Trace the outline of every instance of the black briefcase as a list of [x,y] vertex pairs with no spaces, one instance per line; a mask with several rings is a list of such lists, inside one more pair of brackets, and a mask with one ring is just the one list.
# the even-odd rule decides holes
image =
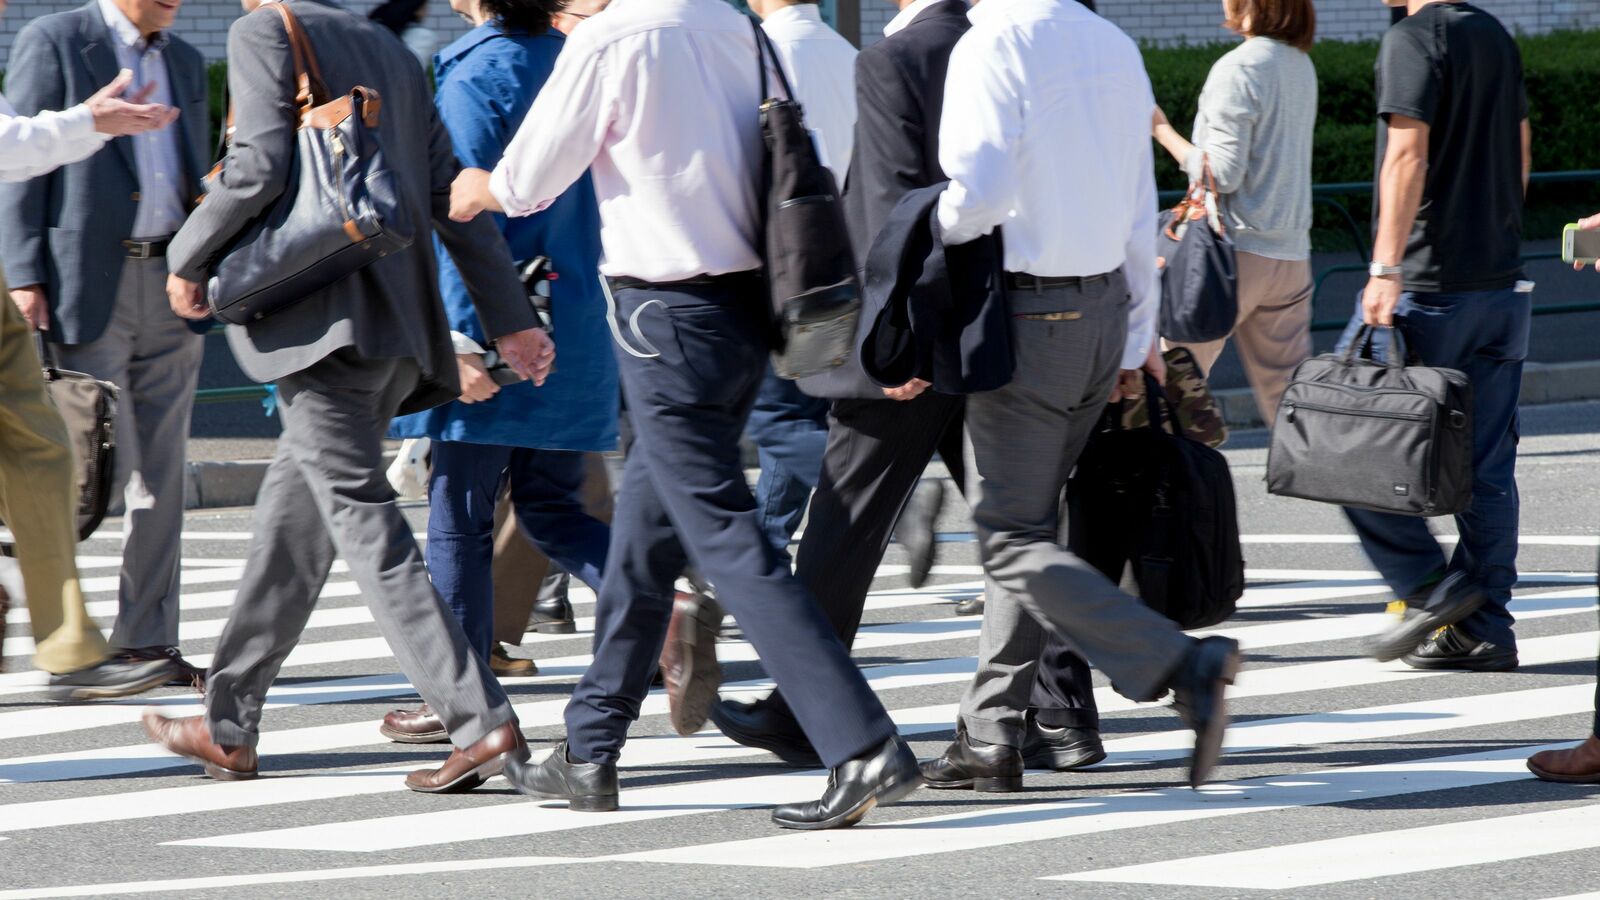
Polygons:
[[1268,457],[1267,484],[1270,493],[1367,510],[1415,516],[1438,516],[1458,514],[1470,505],[1473,480],[1471,386],[1464,373],[1451,369],[1404,364],[1406,352],[1400,330],[1393,329],[1386,363],[1368,358],[1376,330],[1365,325],[1343,354],[1323,354],[1298,366],[1281,401]]

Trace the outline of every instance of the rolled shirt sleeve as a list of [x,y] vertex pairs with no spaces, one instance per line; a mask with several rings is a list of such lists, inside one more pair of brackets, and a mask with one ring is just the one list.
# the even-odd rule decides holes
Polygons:
[[79,105],[62,112],[44,112],[32,117],[16,116],[10,106],[0,100],[0,181],[21,181],[44,174],[58,167],[81,161],[103,148],[110,138],[95,131],[93,117],[86,105]]
[[1023,100],[1014,78],[1022,68],[1004,33],[974,28],[961,38],[952,52],[947,75],[939,139],[941,165],[951,182],[939,201],[938,218],[946,245],[960,245],[987,234],[1006,220],[1015,206],[1019,177],[1016,153],[1023,127]]

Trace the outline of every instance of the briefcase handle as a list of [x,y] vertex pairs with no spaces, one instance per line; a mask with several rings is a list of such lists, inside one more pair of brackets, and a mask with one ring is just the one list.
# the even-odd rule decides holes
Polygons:
[[1347,365],[1353,365],[1359,353],[1361,359],[1372,360],[1372,353],[1376,348],[1374,340],[1379,330],[1387,330],[1390,335],[1390,350],[1386,356],[1386,365],[1391,369],[1398,370],[1403,368],[1409,353],[1401,331],[1393,326],[1376,326],[1363,324],[1359,329],[1344,352],[1342,362]]

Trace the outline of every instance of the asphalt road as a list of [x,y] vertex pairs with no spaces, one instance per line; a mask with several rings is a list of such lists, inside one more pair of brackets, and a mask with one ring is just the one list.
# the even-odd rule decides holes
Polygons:
[[[468,796],[411,795],[398,786],[405,768],[437,763],[445,749],[387,744],[374,728],[385,710],[413,702],[346,575],[335,573],[306,638],[283,673],[264,723],[263,778],[223,785],[146,747],[135,721],[144,705],[193,710],[195,698],[176,690],[126,703],[56,708],[42,702],[26,669],[26,626],[13,624],[0,703],[0,898],[134,893],[263,897],[529,895],[540,897],[1063,896],[1100,898],[1248,896],[1270,888],[1308,897],[1551,898],[1580,894],[1600,884],[1600,788],[1537,783],[1522,767],[1530,748],[1577,739],[1590,727],[1597,642],[1593,576],[1600,519],[1600,403],[1529,409],[1522,425],[1523,581],[1516,594],[1523,667],[1507,674],[1423,674],[1358,658],[1385,598],[1336,510],[1263,495],[1264,434],[1235,434],[1231,448],[1252,583],[1241,611],[1220,630],[1246,640],[1249,667],[1236,690],[1234,737],[1215,785],[1199,793],[1181,787],[1187,738],[1177,717],[1162,705],[1134,705],[1101,688],[1108,763],[1075,774],[1031,773],[1020,796],[921,791],[851,831],[805,836],[780,832],[767,820],[770,804],[820,794],[821,773],[796,773],[709,733],[672,737],[660,697],[650,700],[625,755],[621,812],[587,815],[532,804],[497,780]],[[921,756],[935,756],[952,737],[955,708],[973,666],[978,623],[953,617],[951,602],[980,588],[965,510],[956,501],[947,511],[938,587],[908,592],[891,547],[855,655]],[[250,516],[242,510],[191,513],[185,526],[184,651],[197,658],[210,653],[237,578]],[[590,647],[583,635],[532,641],[521,650],[544,665],[542,676],[507,683],[536,753],[560,737],[559,711]],[[81,550],[96,612],[112,612],[115,540],[96,539]],[[763,673],[733,632],[724,647],[726,690],[759,689]]]

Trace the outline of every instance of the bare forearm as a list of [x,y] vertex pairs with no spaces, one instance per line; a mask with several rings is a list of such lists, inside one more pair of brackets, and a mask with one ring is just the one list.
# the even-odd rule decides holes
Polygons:
[[1532,173],[1532,134],[1530,121],[1525,119],[1521,124],[1522,179],[1524,194],[1526,196]]
[[1156,140],[1174,159],[1180,166],[1184,165],[1188,157],[1195,149],[1194,145],[1180,134],[1169,124],[1163,124],[1156,127],[1154,131],[1154,136]]
[[1427,160],[1411,156],[1392,156],[1384,162],[1380,179],[1380,210],[1378,231],[1374,243],[1372,260],[1389,265],[1398,265],[1404,256],[1420,205],[1427,169]]

